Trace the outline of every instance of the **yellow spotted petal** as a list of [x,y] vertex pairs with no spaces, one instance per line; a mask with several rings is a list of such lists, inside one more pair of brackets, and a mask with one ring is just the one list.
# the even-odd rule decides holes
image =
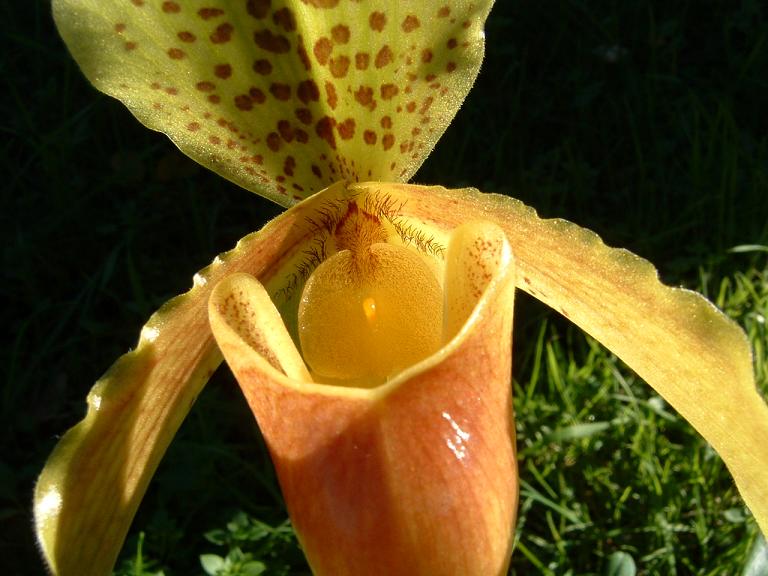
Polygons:
[[382,193],[409,197],[402,209],[403,215],[432,230],[436,237],[468,220],[483,219],[495,222],[505,230],[517,262],[517,285],[564,315],[614,352],[671,404],[713,446],[728,467],[743,498],[764,533],[768,533],[768,407],[756,389],[749,346],[743,331],[698,293],[661,285],[653,265],[625,250],[606,247],[597,235],[564,220],[541,220],[532,209],[509,197],[481,193],[473,189],[449,191],[445,188],[370,184]]
[[[201,389],[221,361],[220,352],[211,334],[207,312],[210,289],[224,277],[239,272],[246,272],[257,277],[274,292],[283,290],[294,276],[279,275],[280,265],[301,262],[313,229],[307,222],[308,216],[345,189],[336,186],[281,215],[262,230],[243,239],[234,250],[215,260],[213,264],[195,277],[194,287],[187,293],[168,302],[146,323],[136,349],[120,358],[94,386],[88,397],[88,411],[84,419],[64,435],[47,462],[35,488],[35,527],[42,552],[53,573],[59,576],[105,575],[112,568],[137,507],[163,454]],[[283,356],[283,368],[300,378],[303,365],[300,356]],[[288,336],[282,331],[272,333],[270,344],[283,346]]]
[[100,90],[123,101],[143,124],[166,133],[190,157],[236,183],[286,206],[340,180],[409,180],[449,124],[475,79],[483,56],[483,25],[491,6],[492,0],[419,2],[328,0],[254,0],[193,2],[161,0],[53,0],[54,17],[61,35],[86,76]]

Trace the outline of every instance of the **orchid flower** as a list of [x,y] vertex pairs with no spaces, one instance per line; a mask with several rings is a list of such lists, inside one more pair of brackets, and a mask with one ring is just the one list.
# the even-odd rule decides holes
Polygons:
[[318,574],[503,574],[509,565],[517,501],[517,476],[510,380],[513,299],[518,287],[560,312],[619,356],[690,422],[721,455],[764,534],[768,531],[768,409],[755,388],[749,346],[742,331],[699,294],[662,285],[652,265],[627,251],[606,247],[596,234],[563,220],[544,220],[516,199],[472,190],[406,185],[443,133],[474,82],[484,54],[484,24],[493,0],[388,1],[376,0],[53,0],[54,17],[61,35],[86,76],[100,90],[121,100],[144,125],[167,134],[184,153],[230,180],[288,209],[195,276],[192,290],[166,303],[145,325],[135,349],[121,357],[91,389],[86,417],[63,436],[44,468],[35,491],[35,526],[46,562],[55,574],[105,574],[112,568],[134,514],[159,461],[203,386],[224,358],[231,367],[266,439],[293,524],[313,571]]

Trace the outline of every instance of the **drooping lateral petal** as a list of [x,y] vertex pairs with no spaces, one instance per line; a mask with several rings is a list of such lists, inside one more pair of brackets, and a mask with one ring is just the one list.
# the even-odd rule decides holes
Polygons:
[[401,211],[435,229],[449,229],[468,219],[487,219],[500,225],[506,232],[517,262],[517,285],[564,315],[614,352],[665,398],[718,452],[729,469],[744,500],[764,533],[768,533],[768,408],[756,389],[749,346],[743,331],[702,296],[694,292],[662,285],[652,264],[625,250],[606,247],[596,234],[563,220],[541,220],[533,209],[516,200],[471,189],[460,190],[394,185],[392,191],[408,194],[410,199]]
[[[209,304],[212,330],[255,415],[269,447],[293,523],[315,575],[454,575],[499,576],[507,572],[517,503],[517,475],[511,402],[511,338],[514,291],[514,264],[502,230],[487,221],[459,235],[448,249],[471,275],[480,270],[490,273],[474,284],[474,306],[468,315],[460,305],[453,311],[466,319],[456,336],[439,351],[377,388],[350,388],[291,380],[270,359],[280,352],[251,344],[268,342],[258,316],[272,317],[270,304],[249,301],[258,280],[241,276],[226,277],[214,290]],[[455,270],[445,282],[463,279]]]
[[167,134],[187,155],[230,180],[286,206],[341,179],[406,180],[411,177],[450,122],[475,79],[483,56],[483,25],[493,0],[424,2],[324,0],[212,0],[202,3],[161,0],[53,0],[54,17],[61,35],[86,76],[100,90],[123,101],[142,124]]
[[242,271],[255,275],[277,291],[287,280],[277,273],[278,267],[304,248],[310,237],[306,220],[307,210],[313,211],[326,196],[333,196],[337,187],[283,214],[260,231],[244,238],[235,249],[215,260],[213,264],[195,276],[195,285],[189,292],[168,302],[149,321],[142,331],[137,348],[120,358],[94,387],[88,397],[88,412],[82,421],[65,434],[48,460],[35,489],[35,524],[42,551],[54,574],[65,576],[99,575],[109,573],[146,487],[168,445],[201,389],[222,358],[210,331],[207,312],[210,289],[225,276]]

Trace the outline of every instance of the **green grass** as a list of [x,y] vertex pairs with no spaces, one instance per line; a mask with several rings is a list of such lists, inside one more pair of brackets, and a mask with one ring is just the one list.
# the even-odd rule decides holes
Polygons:
[[[626,247],[656,263],[665,282],[701,290],[747,330],[753,347],[759,386],[767,392],[768,253],[763,249],[731,251],[734,246],[768,246],[768,14],[759,2],[660,2],[560,1],[537,3],[502,0],[488,22],[488,55],[477,86],[415,181],[509,193],[536,207],[543,215],[563,217],[600,232],[609,244]],[[164,300],[189,288],[193,273],[274,215],[279,209],[186,161],[163,136],[146,131],[122,107],[89,87],[57,38],[45,0],[0,6],[0,35],[8,45],[0,54],[3,88],[1,131],[3,263],[1,284],[6,340],[2,349],[3,382],[0,397],[0,551],[6,575],[43,573],[33,542],[29,509],[34,479],[59,435],[82,416],[86,391],[118,355],[135,344],[141,324]],[[517,574],[603,574],[618,551],[628,554],[642,574],[740,574],[753,552],[758,532],[721,462],[694,431],[613,356],[554,313],[528,298],[521,298],[516,314],[514,375],[521,478],[521,509],[512,571]],[[120,574],[202,574],[201,555],[255,571],[261,561],[269,574],[308,571],[285,525],[285,509],[259,433],[232,377],[222,369],[206,388],[165,458],[139,512],[120,561]]]
[[[618,550],[631,555],[644,574],[737,574],[759,533],[748,519],[727,471],[712,449],[661,399],[596,342],[571,329],[544,323],[534,343],[517,357],[520,376],[515,387],[519,455],[521,470],[521,510],[515,567],[518,574],[530,573],[532,566],[547,574],[599,573],[610,555]],[[724,279],[718,287],[717,303],[746,326],[757,353],[764,352],[768,306],[768,271]],[[765,355],[757,364],[758,377],[764,391],[768,388]]]

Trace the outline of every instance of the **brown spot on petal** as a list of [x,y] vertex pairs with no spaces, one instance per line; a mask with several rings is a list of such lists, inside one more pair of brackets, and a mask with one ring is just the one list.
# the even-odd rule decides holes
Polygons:
[[187,127],[188,130],[193,132],[199,130],[200,126],[200,124],[196,122],[192,122],[188,124]]
[[280,120],[277,125],[279,134],[286,142],[290,143],[294,138],[294,131],[289,121],[287,120]]
[[327,63],[333,48],[331,41],[326,37],[322,37],[316,41],[313,48],[313,52],[318,62],[323,66]]
[[337,125],[337,129],[342,139],[347,140],[351,139],[354,135],[355,131],[355,120],[351,118],[347,118],[347,119]]
[[138,7],[142,7],[144,4],[144,0],[132,0],[132,2],[134,5]]
[[227,22],[218,25],[216,29],[209,37],[212,43],[217,44],[221,44],[229,42],[231,39],[232,33],[234,29],[233,25]]
[[191,43],[196,41],[196,36],[192,33],[188,31],[180,31],[177,35],[179,39],[183,42],[187,43]]
[[288,84],[278,83],[272,83],[269,90],[272,95],[279,100],[285,101],[290,99],[291,95],[291,88]]
[[301,143],[307,143],[309,139],[309,136],[307,132],[302,129],[298,128],[295,132],[296,138],[297,141]]
[[398,94],[399,90],[396,84],[387,84],[381,85],[380,90],[381,98],[384,100],[390,100]]
[[222,98],[218,95],[216,94],[212,94],[207,97],[208,101],[214,104],[216,104],[220,103],[221,99]]
[[271,0],[247,0],[246,5],[246,10],[249,15],[257,19],[262,19],[266,17],[269,12],[271,4]]
[[306,48],[303,39],[303,37],[299,34],[297,41],[297,53],[306,71],[309,71],[311,68],[311,62]]
[[115,32],[119,34],[125,31],[126,27],[126,24],[121,22],[122,23],[116,23],[114,27]]
[[245,111],[250,111],[253,107],[253,102],[250,96],[246,94],[242,94],[235,97],[234,100],[235,106],[239,109]]
[[390,116],[383,116],[380,122],[382,128],[387,129],[391,129],[392,125],[392,120]]
[[329,68],[332,74],[336,78],[342,78],[346,76],[350,63],[350,59],[346,56],[340,56],[337,58],[331,58],[329,62]]
[[311,168],[312,173],[318,178],[322,178],[322,173],[319,167],[318,166],[313,164]]
[[211,82],[207,81],[201,81],[196,84],[196,88],[200,91],[205,92],[210,92],[214,90],[216,85]]
[[385,14],[381,12],[375,11],[370,14],[369,19],[369,24],[371,28],[376,31],[382,31],[386,25],[387,19]]
[[259,59],[254,62],[253,66],[253,70],[257,73],[261,75],[269,75],[272,71],[272,65],[269,60],[263,59]]
[[416,29],[420,27],[420,22],[418,18],[414,15],[407,15],[402,24],[402,29],[407,33],[411,32]]
[[455,62],[448,62],[446,69],[449,73],[453,72],[456,70],[457,66]]
[[232,69],[231,65],[225,63],[223,64],[219,64],[214,67],[214,75],[222,79],[228,79],[232,74]]
[[224,10],[217,8],[202,8],[198,11],[198,15],[204,20],[209,20],[224,14]]
[[370,56],[368,53],[358,52],[355,56],[355,65],[358,70],[365,70],[368,68],[370,60]]
[[333,129],[334,122],[333,118],[326,116],[317,122],[315,129],[317,136],[326,141],[332,149],[336,149],[336,144]]
[[183,59],[186,55],[184,51],[180,49],[176,48],[172,48],[167,51],[168,56],[172,59],[174,59],[178,60]]
[[283,169],[284,174],[288,176],[294,176],[294,169],[296,165],[295,158],[291,156],[287,156],[284,162]]
[[310,125],[312,122],[312,113],[310,109],[306,108],[299,108],[295,110],[296,117],[300,120],[299,121],[306,125]]
[[326,95],[326,99],[328,104],[331,109],[335,109],[338,103],[338,99],[335,86],[330,82],[326,81],[325,84]]
[[388,45],[384,45],[377,54],[375,58],[375,64],[376,68],[381,68],[385,66],[390,63],[393,59],[393,54],[391,50]]
[[432,61],[433,55],[432,51],[430,49],[426,48],[421,52],[421,61],[424,63],[428,63]]
[[125,42],[124,47],[125,51],[131,51],[137,48],[137,43],[132,41]]
[[303,3],[319,8],[326,9],[335,7],[338,3],[339,0],[302,0]]
[[282,143],[281,142],[281,138],[277,132],[272,132],[267,135],[266,140],[267,145],[272,152],[277,152],[280,148]]
[[297,93],[299,100],[305,104],[307,104],[311,101],[319,101],[319,89],[315,81],[310,79],[300,82],[297,89]]
[[450,38],[447,43],[447,47],[450,49],[455,49],[458,44],[457,40],[454,38]]
[[368,107],[371,111],[374,109],[376,104],[373,97],[373,88],[365,86],[360,86],[358,90],[354,94],[355,100],[364,107]]
[[437,15],[440,18],[444,18],[449,16],[451,11],[449,6],[443,6],[438,10]]
[[375,132],[372,130],[365,130],[363,135],[364,139],[365,142],[370,145],[375,145],[377,140],[377,136]]
[[265,30],[254,32],[254,41],[259,47],[269,52],[276,53],[287,53],[290,49],[290,41],[285,37],[281,35],[276,35],[266,28]]
[[273,15],[273,22],[277,25],[281,27],[287,32],[291,32],[296,30],[296,20],[292,11],[287,7],[276,11]]
[[345,44],[349,42],[350,36],[350,31],[347,26],[342,24],[338,24],[331,29],[331,34],[333,41],[339,44]]
[[252,100],[259,104],[263,104],[266,100],[266,96],[260,88],[256,87],[251,87],[249,90],[249,94]]
[[390,133],[385,135],[382,139],[382,143],[383,147],[384,150],[388,150],[393,146],[395,142],[395,138],[393,134]]
[[173,1],[165,1],[162,5],[162,11],[166,13],[178,13],[182,10],[179,4]]

